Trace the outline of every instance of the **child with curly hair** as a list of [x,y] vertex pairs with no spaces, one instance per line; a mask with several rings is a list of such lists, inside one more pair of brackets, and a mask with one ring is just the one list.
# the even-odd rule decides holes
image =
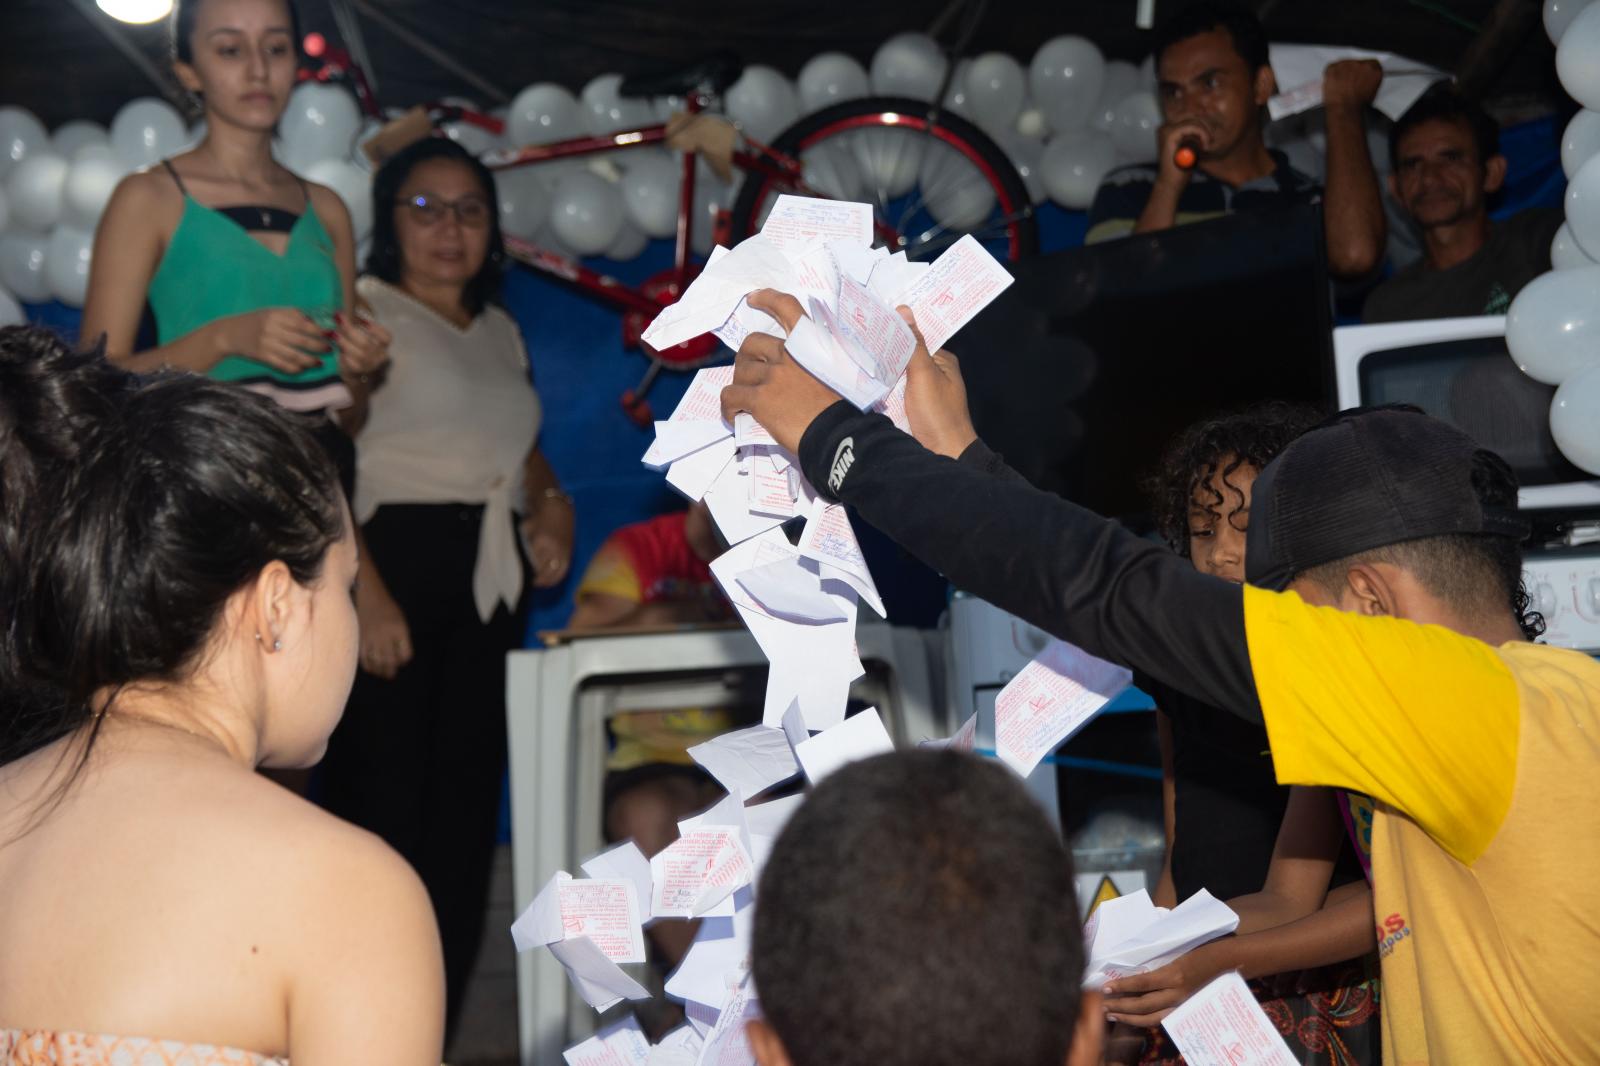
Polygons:
[[[1154,901],[1170,908],[1203,887],[1241,912],[1239,934],[1198,950],[1159,970],[1112,983],[1106,1007],[1115,1020],[1150,1028],[1142,1063],[1181,1062],[1158,1022],[1166,1013],[1222,971],[1240,969],[1300,1059],[1307,1064],[1378,1062],[1377,985],[1362,960],[1374,947],[1370,895],[1338,810],[1345,797],[1330,790],[1278,785],[1265,730],[1152,679],[1136,679],[1156,699],[1168,853]],[[1159,533],[1200,572],[1243,583],[1252,485],[1259,471],[1322,416],[1308,407],[1274,402],[1197,422],[1172,441],[1150,486]]]

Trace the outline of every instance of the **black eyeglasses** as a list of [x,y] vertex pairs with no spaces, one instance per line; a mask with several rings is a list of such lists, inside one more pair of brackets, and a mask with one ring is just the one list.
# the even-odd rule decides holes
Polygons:
[[447,201],[423,194],[395,201],[409,209],[413,218],[420,224],[431,227],[443,221],[452,212],[461,226],[471,228],[482,228],[488,226],[490,219],[490,207],[484,200],[476,197],[468,197],[453,201]]

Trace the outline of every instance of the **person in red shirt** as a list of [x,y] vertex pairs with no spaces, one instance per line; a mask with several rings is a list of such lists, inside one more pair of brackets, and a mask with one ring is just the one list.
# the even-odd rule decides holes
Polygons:
[[[576,607],[568,626],[575,630],[617,630],[724,622],[733,616],[707,565],[724,549],[706,506],[698,502],[686,509],[622,527],[608,537],[586,568],[575,595]],[[632,839],[650,857],[678,838],[677,822],[713,803],[723,791],[691,758],[686,750],[734,727],[731,716],[724,709],[686,709],[666,711],[632,711],[613,716],[609,722],[615,745],[607,759],[604,811],[606,837],[613,841]],[[665,966],[674,967],[688,950],[698,922],[664,922],[647,929]]]

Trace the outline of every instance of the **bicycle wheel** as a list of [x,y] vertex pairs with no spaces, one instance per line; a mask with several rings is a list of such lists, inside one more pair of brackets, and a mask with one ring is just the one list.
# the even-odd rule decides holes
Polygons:
[[1038,252],[1037,222],[1024,183],[1004,152],[980,128],[946,111],[930,122],[929,103],[890,97],[870,97],[839,104],[805,117],[779,136],[771,148],[802,163],[800,184],[762,173],[748,173],[731,214],[731,235],[736,241],[758,232],[779,193],[795,193],[874,204],[879,240],[893,251],[904,250],[911,259],[928,261],[966,234],[972,234],[999,259],[1014,261]]

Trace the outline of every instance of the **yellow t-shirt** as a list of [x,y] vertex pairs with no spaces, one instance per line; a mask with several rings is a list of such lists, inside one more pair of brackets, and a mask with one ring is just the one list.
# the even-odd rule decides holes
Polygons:
[[1308,606],[1295,595],[1245,589],[1245,619],[1251,662],[1280,783],[1345,787],[1370,794],[1376,802],[1372,847],[1373,886],[1383,981],[1384,1061],[1392,1066],[1426,1063],[1600,1063],[1600,730],[1600,663],[1581,653],[1519,642],[1496,648],[1443,628]]

